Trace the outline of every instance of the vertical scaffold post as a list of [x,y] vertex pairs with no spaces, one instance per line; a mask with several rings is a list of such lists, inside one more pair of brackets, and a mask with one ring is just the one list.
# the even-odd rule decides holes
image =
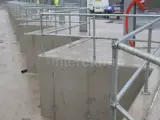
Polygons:
[[28,26],[28,12],[27,8],[25,8],[25,13],[26,19],[26,23]]
[[88,17],[89,30],[89,37],[91,34],[91,16]]
[[116,46],[114,45],[115,41],[112,41],[112,87],[113,91],[112,89],[111,104],[112,108],[111,113],[111,120],[116,120],[117,116],[116,117],[117,112],[115,108],[114,107],[115,102],[116,104],[117,98],[117,93],[118,89],[117,91],[118,87],[118,50]]
[[[65,15],[59,15],[59,18],[60,24],[64,24],[65,22]],[[66,10],[62,7],[64,7],[64,0],[60,0],[60,8],[61,6],[60,10],[63,10],[61,11]],[[62,11],[62,13],[63,13],[63,12]]]
[[[79,22],[82,23],[82,22],[86,23],[86,24],[80,25],[80,32],[87,32],[87,25],[88,25],[87,22],[87,16],[84,16],[80,15],[79,18]],[[80,0],[80,7],[79,12],[80,14],[84,14],[87,13],[87,0]]]
[[55,32],[57,35],[57,15],[55,14],[54,18],[55,16]]
[[22,19],[22,7],[20,5],[20,22]]
[[[150,63],[148,62],[146,66],[145,73],[145,80],[144,89],[144,93],[145,95],[149,95],[150,94],[148,88],[148,83],[149,75]],[[148,31],[148,45],[147,52],[150,53],[151,53],[151,46],[152,32],[152,28],[149,28]]]
[[69,40],[70,44],[72,42],[71,39],[71,15],[69,11],[69,29],[70,41]]
[[94,29],[96,29],[95,25],[96,27],[95,23],[96,25],[95,20],[95,16],[93,16],[93,37],[92,35],[93,39],[93,59],[95,62],[96,58],[96,42],[95,38],[96,30]]
[[43,20],[43,14],[40,14],[40,24],[41,36],[41,53],[44,54],[44,50],[43,41],[43,23],[42,18]]

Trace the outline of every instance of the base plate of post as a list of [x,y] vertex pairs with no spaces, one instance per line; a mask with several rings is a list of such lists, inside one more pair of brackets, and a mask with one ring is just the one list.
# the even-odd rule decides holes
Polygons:
[[142,94],[145,95],[150,95],[151,93],[150,92],[142,91]]

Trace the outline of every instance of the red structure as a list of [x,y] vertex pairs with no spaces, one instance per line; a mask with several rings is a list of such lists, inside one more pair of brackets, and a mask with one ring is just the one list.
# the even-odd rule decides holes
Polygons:
[[[127,9],[126,14],[130,14],[131,9],[133,8],[136,3],[141,10],[145,10],[147,7],[143,4],[145,4],[145,1],[139,0],[133,0],[130,4]],[[125,31],[127,35],[129,31],[129,17],[127,16],[125,21],[125,25],[126,29],[125,27],[126,31]],[[135,47],[134,43],[131,41],[129,41],[129,43],[131,47]],[[151,0],[149,0],[149,1],[150,1]]]

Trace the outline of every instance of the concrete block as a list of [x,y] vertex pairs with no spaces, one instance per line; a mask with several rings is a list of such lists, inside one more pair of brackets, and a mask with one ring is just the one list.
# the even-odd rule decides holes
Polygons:
[[[42,37],[39,35],[35,35],[31,34],[33,35],[27,35],[23,41],[23,45],[22,43],[21,46],[23,49],[25,53],[24,53],[26,56],[27,66],[28,72],[33,73],[37,73],[37,55],[41,54],[42,52],[46,52],[53,49],[69,43],[71,38],[71,41],[74,41],[80,39],[78,38],[74,38],[58,36],[52,36],[48,35],[48,36],[46,35]],[[43,40],[43,45],[40,43],[42,43]],[[42,47],[43,46],[43,49]]]
[[[43,116],[53,116],[53,107],[57,107],[56,116],[56,120],[63,120],[65,117],[67,120],[74,119],[84,120],[91,115],[92,119],[99,119],[103,120],[107,119],[109,120],[110,110],[110,97],[112,89],[111,86],[112,86],[111,81],[112,68],[111,65],[104,67],[97,67],[97,65],[89,62],[87,66],[83,66],[83,62],[78,66],[74,67],[62,65],[61,63],[65,63],[66,61],[62,59],[55,59],[57,58],[52,59],[44,57],[40,59],[40,66],[39,73],[40,77],[41,107],[41,111]],[[123,98],[121,104],[125,109],[129,109],[130,106],[136,97],[144,83],[144,73],[143,71],[131,88]],[[119,90],[120,90],[137,68],[130,67],[124,66],[120,66],[119,71]],[[77,64],[76,61],[69,61],[67,62],[73,64],[71,65]],[[51,61],[56,61],[56,66],[54,65],[52,66],[53,62]]]
[[[112,78],[111,53],[112,55],[111,46],[111,42],[107,42],[104,40],[97,41],[97,58],[95,62],[92,59],[93,52],[91,48],[92,46],[92,40],[87,40],[85,41],[77,41],[71,45],[66,45],[50,51],[45,53],[44,55],[39,55],[38,60],[38,70],[40,81],[40,92],[41,96],[40,100],[41,106],[41,114],[44,116],[54,116],[56,120],[69,120],[73,119],[84,120],[88,119],[99,120],[110,120],[110,96],[112,92]],[[136,70],[142,61],[138,60],[138,62],[132,60],[136,57],[130,56],[128,57],[129,62],[122,57],[120,52],[119,67],[119,77],[118,90],[120,90]],[[142,87],[144,83],[144,72],[143,70],[132,86],[127,92],[120,102],[121,106],[122,105],[127,111],[138,94]],[[122,116],[118,115],[119,120]]]
[[20,43],[20,49],[21,53],[25,53],[25,48],[27,47],[23,47],[26,45],[26,41],[27,39],[28,41],[29,37],[28,35],[23,35],[26,33],[38,30],[40,29],[40,25],[31,25],[21,24],[17,26],[17,31],[16,29],[17,32],[16,33],[17,39]]

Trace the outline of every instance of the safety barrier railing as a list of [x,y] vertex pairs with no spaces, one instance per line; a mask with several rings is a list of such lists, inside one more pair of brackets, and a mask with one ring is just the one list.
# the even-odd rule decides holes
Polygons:
[[[48,8],[48,5],[42,4],[28,3],[20,2],[16,2],[11,1],[7,2],[8,7],[15,18],[18,17],[16,18],[26,16],[26,12],[30,10],[36,10],[37,8],[37,11],[42,8]],[[32,12],[29,13],[32,14]],[[53,5],[52,7],[54,7]]]
[[[63,7],[59,8],[61,7],[56,8],[57,7],[53,8],[38,8],[40,9],[35,8],[37,9],[33,8],[25,9],[26,17],[25,16],[27,24],[29,22],[40,22],[40,14],[39,16],[40,12],[56,13],[66,13],[79,12],[80,9],[88,9],[86,8],[75,8],[65,7],[65,8]],[[55,16],[51,15],[53,16],[44,16],[43,14],[43,23],[44,21],[47,25],[47,22],[56,22],[53,20]],[[61,17],[59,22],[65,22],[65,23],[68,21],[65,21],[65,16],[63,15],[59,15],[59,17]],[[37,11],[33,13],[34,10],[35,10]],[[26,19],[29,18],[29,20]]]
[[[63,29],[55,29],[51,35],[60,36],[76,37],[83,38],[88,38],[93,39],[93,60],[96,60],[96,39],[108,39],[112,40],[112,65],[113,69],[112,73],[113,83],[112,82],[113,87],[111,100],[112,120],[116,120],[117,116],[116,115],[116,111],[119,111],[123,116],[129,120],[134,120],[134,118],[118,103],[132,85],[138,76],[145,67],[145,77],[144,90],[144,94],[149,94],[148,87],[148,81],[149,75],[150,63],[153,63],[157,65],[160,65],[160,59],[154,56],[154,55],[160,48],[160,44],[158,41],[159,45],[151,52],[151,43],[153,43],[152,38],[152,31],[154,28],[153,29],[152,25],[160,21],[160,15],[147,15],[143,14],[143,15],[124,14],[120,15],[114,14],[82,14],[70,13],[66,14],[62,13],[41,13],[41,36],[49,34],[43,31],[42,16],[49,15],[54,15],[54,16],[58,15],[62,15],[69,16],[69,26]],[[151,17],[156,19],[150,22],[130,33],[124,36],[120,39],[116,38],[103,37],[99,36],[96,35],[96,23],[96,19],[95,18],[99,16],[116,16],[127,17],[125,16],[134,17]],[[118,49],[119,49],[131,54],[143,59],[146,60],[137,70],[118,93]],[[138,40],[132,38],[135,36],[139,33],[148,29],[148,41],[145,41],[148,43],[147,48],[147,53],[141,51],[135,48],[133,48],[129,46],[124,43],[121,43],[130,40],[134,41],[138,41]],[[72,28],[80,26],[85,24],[89,24],[89,28],[88,32],[89,34],[85,36],[81,35],[76,35],[72,34]],[[87,22],[83,20],[83,23],[76,26],[72,26],[71,23],[71,17],[74,17],[72,16],[87,17]],[[68,36],[66,33],[62,34],[58,33],[60,31],[66,30],[66,29],[70,30]],[[41,48],[43,54],[43,38],[41,42],[42,47]],[[91,29],[91,24],[92,26],[92,32]]]
[[[111,98],[112,116],[112,120],[116,120],[117,116],[116,115],[116,111],[119,111],[126,119],[131,120],[135,120],[120,104],[119,102],[132,85],[143,69],[145,68],[146,72],[145,73],[145,79],[144,90],[144,94],[150,94],[148,90],[148,81],[149,75],[150,63],[153,63],[159,66],[160,66],[160,60],[159,58],[154,56],[154,55],[160,48],[160,44],[151,52],[152,33],[152,29],[151,26],[157,22],[160,21],[160,17],[145,25],[130,33],[124,36],[120,39],[112,44],[112,71],[112,77],[113,93]],[[143,59],[146,60],[138,69],[127,82],[120,91],[118,94],[118,49],[122,50],[133,55]],[[147,29],[148,29],[148,46],[147,53],[141,51],[135,48],[133,48],[123,43],[123,42],[127,41],[132,38],[139,33]]]
[[[18,2],[8,2],[9,8],[15,19],[23,20],[27,21],[25,23],[28,25],[29,22],[40,22],[40,15],[39,17],[40,12],[59,13],[68,13],[75,12],[75,11],[79,12],[79,10],[84,9],[88,9],[88,8],[72,7],[64,7],[58,6],[56,7],[52,5],[48,5],[34,4],[30,4]],[[47,17],[43,18],[45,17],[42,18],[46,20],[42,20],[47,24],[47,22],[55,22],[53,21],[54,20],[50,21],[51,17],[50,15],[47,19]],[[62,16],[59,16],[61,21],[64,22],[65,17],[61,15]]]
[[[42,18],[44,17],[46,18],[48,16],[53,16],[54,18],[53,20],[49,20],[49,22],[55,22],[55,30],[51,32],[55,32],[58,33],[58,31],[63,31],[61,30],[69,29],[70,33],[71,32],[71,28],[77,27],[80,25],[77,25],[71,26],[72,23],[80,23],[82,25],[88,23],[84,21],[72,21],[72,17],[74,17],[68,14],[71,14],[73,12],[81,12],[79,11],[84,10],[88,11],[87,8],[75,8],[77,9],[72,8],[74,9],[63,10],[50,13],[49,14],[46,12],[40,14],[41,30],[43,33],[43,22],[44,22],[46,21]],[[65,28],[58,29],[57,26],[58,23],[63,23],[61,22],[68,23],[69,26]],[[67,15],[68,19],[69,20],[64,20],[62,21],[61,19],[57,20],[57,18],[58,16],[62,16],[66,17]]]
[[[53,34],[51,35],[62,36],[73,37],[84,38],[88,38],[93,39],[93,59],[96,59],[95,41],[97,39],[108,39],[112,40],[113,39],[117,39],[118,41],[118,38],[114,38],[98,36],[96,34],[96,17],[114,16],[127,17],[125,16],[134,17],[150,17],[155,18],[160,17],[160,15],[142,15],[126,14],[116,15],[118,14],[97,14],[75,13],[41,13],[41,33],[42,37],[44,35]],[[48,15],[53,16],[57,16],[61,15],[68,16],[69,22],[68,26],[64,28],[57,28],[58,21],[57,21],[56,17],[55,17],[56,21],[55,19],[55,29],[50,31],[51,32],[46,32],[46,31],[43,27],[43,22],[42,17]],[[83,31],[87,32],[87,35],[76,35],[72,33],[73,28],[78,27],[82,27],[86,29],[86,30]],[[80,17],[85,17],[81,22],[80,18],[78,24],[74,25],[71,24],[75,22],[73,20],[72,22],[72,17],[75,17],[73,16]],[[69,34],[66,34],[66,32],[63,33],[61,32],[67,29]]]
[[14,2],[21,2],[30,3],[34,3],[34,0],[14,0]]
[[9,10],[14,17],[17,18],[23,15],[20,14],[25,14],[25,8],[28,6],[32,6],[36,7],[37,6],[41,7],[45,7],[45,5],[40,5],[27,3],[19,2],[12,1],[8,1],[7,4]]
[[[39,14],[40,18],[40,25],[41,27],[40,32],[42,37],[41,44],[41,50],[43,54],[43,36],[52,33],[52,35],[59,36],[77,37],[82,38],[88,38],[93,39],[93,60],[96,60],[96,39],[108,39],[112,40],[112,65],[113,69],[112,74],[113,74],[112,79],[113,77],[112,83],[113,87],[111,100],[112,120],[116,120],[117,116],[116,117],[116,112],[118,111],[126,118],[130,120],[134,120],[134,118],[118,103],[132,85],[138,76],[144,68],[146,69],[145,76],[146,74],[144,88],[144,92],[145,94],[149,94],[148,87],[148,81],[149,73],[150,63],[153,63],[157,65],[160,65],[160,59],[154,56],[155,52],[160,49],[160,45],[151,52],[151,42],[154,42],[151,40],[152,36],[152,29],[153,31],[152,25],[160,21],[160,15],[140,15],[128,14],[118,14],[120,15],[114,14],[96,14],[76,13],[61,13],[65,11],[60,11],[60,13],[51,13],[45,12],[40,11],[43,12]],[[104,36],[104,37],[96,35],[96,17],[103,17],[105,16],[114,16],[127,17],[125,16],[134,17],[147,17],[156,18],[156,19],[128,34],[124,36],[120,39],[116,38],[111,38]],[[119,49],[131,54],[143,59],[146,60],[138,69],[118,93],[118,49]],[[121,43],[130,40],[137,41],[139,40],[133,39],[134,36],[147,29],[148,29],[148,39],[147,43],[148,43],[147,53],[141,51],[135,48],[133,48],[123,43]],[[55,24],[54,26],[54,30],[50,31],[51,32],[46,32],[44,28],[43,29],[44,16],[54,16],[54,20],[53,20]],[[58,28],[58,23],[57,16],[68,16],[68,26],[64,28]],[[83,26],[86,30],[82,29],[88,33],[89,34],[85,36],[83,35],[76,35],[72,34],[72,29],[76,27],[81,27]],[[75,22],[73,21],[72,20],[72,16],[73,17],[76,16],[80,18],[78,24],[74,25],[71,24]],[[58,32],[63,31],[64,30],[68,30],[69,34],[64,33],[64,34]],[[87,27],[88,27],[88,31],[87,32]],[[81,9],[84,10],[86,9]]]

